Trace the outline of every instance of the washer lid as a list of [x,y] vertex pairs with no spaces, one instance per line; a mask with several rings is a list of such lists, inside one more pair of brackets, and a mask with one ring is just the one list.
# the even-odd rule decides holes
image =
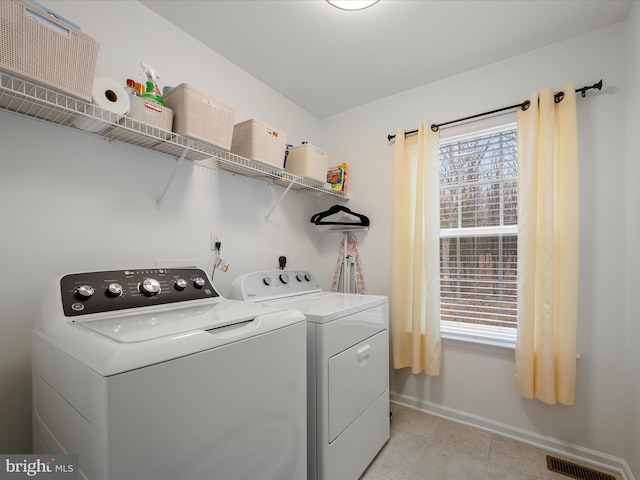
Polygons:
[[383,304],[388,303],[388,297],[384,296],[328,292],[322,292],[315,293],[291,297],[286,299],[274,300],[266,302],[268,305],[297,310],[303,313],[308,321],[315,323],[325,323]]
[[[188,307],[172,308],[168,306],[150,307],[116,315],[103,313],[87,315],[72,321],[60,314],[58,319],[53,316],[32,329],[34,342],[50,344],[102,376],[106,377],[244,341],[263,334],[270,335],[287,328],[305,329],[305,317],[299,311],[283,309],[277,306],[259,305],[230,300],[200,302],[200,306],[192,305]],[[53,291],[50,295],[54,296],[58,293]],[[280,347],[274,342],[274,348]]]
[[117,315],[110,314],[107,318],[97,319],[84,318],[75,320],[75,324],[120,343],[144,342],[164,337],[174,336],[197,330],[212,330],[248,322],[258,316],[278,311],[280,307],[230,300],[221,300],[214,303],[209,303],[173,309],[157,309],[152,312],[143,313],[139,311]]

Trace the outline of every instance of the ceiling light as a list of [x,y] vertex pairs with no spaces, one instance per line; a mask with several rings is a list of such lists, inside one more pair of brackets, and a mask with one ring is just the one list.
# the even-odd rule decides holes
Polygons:
[[344,10],[351,10],[349,11],[357,10],[361,10],[369,7],[373,5],[380,0],[326,0],[329,4],[337,8]]

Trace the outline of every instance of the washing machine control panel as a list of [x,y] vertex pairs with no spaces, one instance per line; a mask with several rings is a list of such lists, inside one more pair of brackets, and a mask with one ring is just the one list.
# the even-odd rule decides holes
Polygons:
[[257,272],[244,275],[235,279],[231,287],[231,298],[244,300],[257,301],[298,295],[316,292],[321,290],[318,280],[309,272],[301,270],[273,270],[271,271]]
[[112,311],[163,304],[218,297],[218,293],[208,279],[204,271],[193,268],[161,269],[148,269],[118,270],[69,274],[60,279],[61,300],[65,316],[73,316]]

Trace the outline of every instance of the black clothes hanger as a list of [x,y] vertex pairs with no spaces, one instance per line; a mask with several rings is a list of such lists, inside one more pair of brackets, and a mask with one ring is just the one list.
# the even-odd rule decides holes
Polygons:
[[[353,212],[349,208],[339,205],[334,205],[325,211],[314,214],[311,218],[309,222],[319,225],[349,225],[368,226],[370,225],[370,221],[368,217],[364,215]],[[344,212],[357,217],[358,221],[353,221],[349,222],[343,221],[322,221],[327,217],[340,212]]]

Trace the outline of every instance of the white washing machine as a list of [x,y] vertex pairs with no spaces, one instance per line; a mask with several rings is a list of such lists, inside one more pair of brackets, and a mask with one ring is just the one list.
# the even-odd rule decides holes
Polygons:
[[201,269],[151,269],[147,270],[120,270],[71,274],[58,278],[45,290],[41,314],[33,331],[33,440],[35,453],[78,454],[79,478],[107,480],[306,479],[306,324],[301,312],[221,298]]
[[310,272],[294,270],[276,270],[246,274],[236,278],[232,284],[230,297],[276,307],[284,307],[300,311],[307,317],[308,391],[308,480],[357,480],[389,438],[389,407],[388,300],[386,296],[348,294],[322,291],[317,280]]

